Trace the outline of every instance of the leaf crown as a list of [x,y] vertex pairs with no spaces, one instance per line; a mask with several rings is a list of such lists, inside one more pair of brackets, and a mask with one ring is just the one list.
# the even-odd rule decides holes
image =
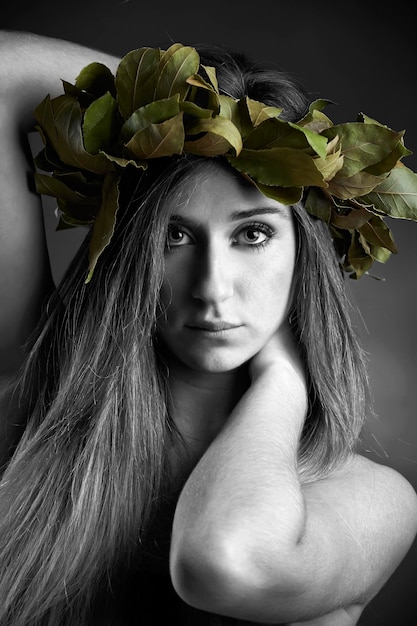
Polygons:
[[363,114],[358,115],[357,121],[334,125],[322,110],[331,102],[321,99],[313,102],[305,116],[295,123],[280,119],[281,109],[244,97],[239,100],[220,94],[214,68],[202,65],[197,49],[177,43],[167,50],[145,47],[131,51],[121,60],[115,75],[102,63],[91,63],[83,69],[73,85],[63,80],[64,94],[52,99],[48,96],[36,107],[35,116],[44,147],[34,160],[37,170],[35,180],[38,193],[56,197],[60,215],[58,229],[92,224],[87,282],[91,279],[97,261],[113,235],[119,204],[119,183],[124,168],[146,169],[150,159],[186,154],[214,157],[222,156],[265,195],[287,205],[303,200],[306,211],[328,224],[343,268],[354,279],[368,272],[374,260],[384,263],[397,250],[390,230],[384,221],[385,216],[417,221],[417,174],[402,164],[401,159],[410,154],[403,141],[404,131],[396,132]]

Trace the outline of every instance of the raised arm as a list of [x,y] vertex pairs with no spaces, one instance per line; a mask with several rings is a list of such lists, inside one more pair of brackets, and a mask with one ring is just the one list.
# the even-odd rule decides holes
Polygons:
[[47,94],[56,95],[63,92],[60,79],[74,80],[82,67],[93,60],[102,61],[114,69],[118,61],[113,57],[69,42],[22,32],[1,32],[0,33],[0,78],[2,87],[0,94],[0,299],[0,353],[1,375],[7,374],[19,364],[21,347],[38,318],[40,306],[45,294],[53,287],[47,254],[39,197],[29,190],[30,157],[27,136],[34,124],[33,110]]
[[301,370],[288,351],[274,339],[257,359],[251,386],[234,410],[218,436],[208,449],[190,476],[180,496],[174,520],[171,553],[171,576],[177,592],[188,603],[203,610],[253,621],[294,624],[300,621],[316,626],[351,626],[356,623],[363,608],[378,591],[403,558],[415,536],[417,524],[417,501],[413,488],[393,470],[354,456],[339,470],[327,478],[302,486],[297,475],[297,447],[306,407],[306,390]]
[[22,356],[22,347],[39,318],[40,308],[46,295],[53,287],[47,252],[39,197],[29,187],[31,160],[27,134],[34,126],[33,110],[49,92],[52,96],[62,93],[61,79],[73,81],[82,67],[92,61],[101,61],[114,70],[118,60],[106,54],[68,42],[21,32],[0,31],[0,265],[0,467],[7,456],[9,440],[13,438],[10,425],[22,420],[22,415],[18,415],[16,406],[10,405],[8,395],[4,391],[20,364]]

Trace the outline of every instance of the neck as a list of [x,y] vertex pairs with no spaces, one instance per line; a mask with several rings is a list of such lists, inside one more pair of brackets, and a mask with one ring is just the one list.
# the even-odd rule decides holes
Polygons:
[[170,397],[170,407],[173,419],[180,428],[188,424],[187,430],[196,430],[208,436],[215,435],[227,419],[231,411],[249,386],[248,370],[246,365],[227,372],[214,373],[194,370],[181,362],[171,353],[163,353],[163,359],[168,369],[168,385]]
[[181,439],[174,438],[173,447],[169,452],[174,492],[182,487],[193,468],[218,434],[227,420],[232,410],[244,393],[249,385],[248,373],[246,365],[231,371],[219,373],[210,373],[193,370],[176,359],[174,355],[164,352],[160,356],[167,369],[167,377],[169,396],[169,409],[172,420],[181,435]]

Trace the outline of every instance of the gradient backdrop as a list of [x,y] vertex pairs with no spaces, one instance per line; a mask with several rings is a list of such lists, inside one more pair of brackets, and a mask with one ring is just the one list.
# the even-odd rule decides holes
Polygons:
[[[220,44],[248,52],[257,59],[275,62],[277,66],[295,73],[315,96],[328,98],[338,104],[328,111],[334,122],[353,121],[360,110],[397,130],[407,129],[405,145],[416,153],[404,162],[417,171],[416,82],[415,66],[417,47],[414,21],[404,0],[397,1],[384,10],[379,2],[349,0],[345,3],[325,0],[318,3],[294,1],[283,3],[266,0],[260,3],[225,1],[220,3],[185,0],[96,0],[37,0],[14,0],[0,9],[0,27],[34,32],[68,39],[122,55],[130,49],[147,45],[167,48],[173,41],[186,44],[207,43]],[[390,220],[399,252],[386,266],[380,264],[372,270],[386,282],[364,277],[360,282],[348,281],[357,316],[358,327],[370,357],[370,368],[375,416],[369,418],[364,439],[365,452],[374,459],[394,467],[406,476],[417,489],[417,422],[415,394],[417,389],[416,365],[417,333],[416,265],[417,224]],[[360,626],[409,626],[417,624],[417,544],[384,588],[367,609],[360,622]],[[53,212],[47,208],[50,251],[56,277],[59,277],[80,237],[75,231],[55,234]]]

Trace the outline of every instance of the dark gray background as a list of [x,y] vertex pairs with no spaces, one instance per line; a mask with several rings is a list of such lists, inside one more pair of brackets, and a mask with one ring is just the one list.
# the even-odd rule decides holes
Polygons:
[[[405,164],[417,171],[416,84],[416,45],[415,22],[405,1],[391,3],[386,11],[379,2],[330,2],[270,1],[256,2],[169,0],[109,0],[35,1],[16,0],[1,8],[0,27],[29,31],[69,39],[121,55],[130,49],[147,45],[167,48],[173,41],[185,44],[208,43],[220,44],[251,53],[256,59],[274,62],[277,66],[295,73],[315,96],[328,98],[338,105],[326,110],[335,122],[354,121],[359,110],[398,131],[406,128],[405,143],[416,154],[405,159]],[[417,489],[416,349],[417,343],[416,261],[417,223],[389,220],[400,252],[385,265],[374,264],[373,272],[386,280],[381,282],[368,277],[349,282],[353,305],[358,308],[357,319],[359,330],[371,359],[370,370],[376,417],[370,418],[366,429],[365,446],[370,457],[400,470]],[[414,599],[417,593],[417,546],[415,546],[382,591],[367,609],[360,622],[361,626],[405,626],[417,623],[417,607]],[[79,238],[79,232],[54,234],[52,213],[47,206],[50,250],[56,277],[60,275]]]

